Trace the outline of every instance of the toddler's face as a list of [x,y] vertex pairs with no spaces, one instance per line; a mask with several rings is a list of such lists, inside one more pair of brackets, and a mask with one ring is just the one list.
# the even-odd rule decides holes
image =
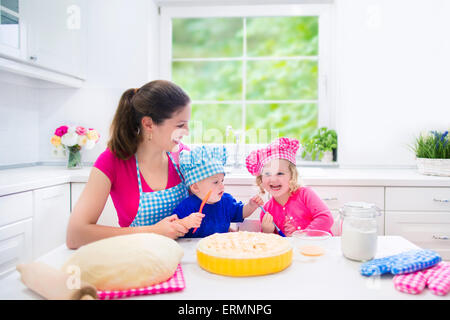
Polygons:
[[211,176],[192,185],[192,191],[202,200],[211,189],[212,191],[207,203],[214,203],[219,202],[224,192],[224,173],[220,173],[215,175]]
[[277,197],[283,195],[289,191],[289,182],[291,178],[291,174],[289,168],[289,161],[282,159],[274,159],[269,162],[263,167],[262,172],[262,187],[274,197]]

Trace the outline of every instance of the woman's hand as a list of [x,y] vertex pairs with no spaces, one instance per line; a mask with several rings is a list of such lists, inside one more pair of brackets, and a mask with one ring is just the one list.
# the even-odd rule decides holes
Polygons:
[[262,225],[262,231],[266,233],[273,233],[275,229],[275,226],[273,222],[273,218],[271,214],[267,213],[263,216],[261,227]]
[[172,215],[163,219],[154,225],[158,228],[158,233],[162,235],[166,236],[170,238],[175,239],[182,236],[187,233],[189,229],[181,223],[180,223],[178,218],[176,215]]

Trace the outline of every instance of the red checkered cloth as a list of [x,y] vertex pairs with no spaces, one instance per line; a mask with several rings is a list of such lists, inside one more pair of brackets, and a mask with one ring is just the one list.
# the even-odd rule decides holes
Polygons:
[[440,263],[430,268],[407,274],[396,275],[393,280],[395,288],[400,291],[411,294],[420,294],[428,285],[428,289],[435,295],[444,296],[450,291],[450,262],[440,262]]
[[98,297],[100,300],[104,300],[115,299],[134,296],[155,294],[173,292],[183,290],[185,287],[185,282],[182,270],[181,265],[179,264],[173,276],[169,279],[161,283],[157,284],[144,288],[130,289],[126,290],[114,291],[97,291]]
[[264,148],[252,151],[246,158],[246,166],[250,174],[257,176],[261,174],[261,171],[265,164],[274,159],[284,159],[289,161],[295,165],[296,163],[296,153],[300,146],[299,140],[288,138],[283,137],[276,140]]

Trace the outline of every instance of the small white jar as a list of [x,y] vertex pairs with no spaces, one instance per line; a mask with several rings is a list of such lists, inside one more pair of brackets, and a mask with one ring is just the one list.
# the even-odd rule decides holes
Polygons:
[[341,220],[341,249],[344,256],[349,259],[357,261],[367,261],[373,259],[375,256],[377,248],[377,235],[378,229],[376,217],[380,215],[380,209],[373,204],[361,202],[347,202],[339,211]]

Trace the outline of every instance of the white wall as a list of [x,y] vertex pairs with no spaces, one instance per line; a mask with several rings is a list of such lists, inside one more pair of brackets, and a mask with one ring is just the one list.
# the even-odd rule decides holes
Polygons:
[[138,87],[157,77],[156,70],[158,65],[149,47],[159,31],[152,29],[156,26],[157,8],[151,1],[143,0],[90,0],[89,4],[88,35],[88,57],[87,80],[82,89],[41,89],[39,102],[40,108],[39,114],[40,160],[44,162],[61,161],[52,157],[49,140],[55,128],[63,124],[80,125],[97,129],[101,136],[99,143],[94,149],[84,151],[83,156],[83,161],[94,162],[98,155],[105,149],[109,134],[109,127],[121,95],[126,89]]
[[[335,0],[335,49],[334,56],[336,69],[335,89],[336,123],[339,136],[339,161],[342,166],[414,166],[414,154],[407,148],[422,129],[450,128],[450,99],[447,93],[450,73],[450,38],[448,34],[450,27],[450,0]],[[86,85],[80,89],[39,89],[0,82],[0,165],[44,161],[61,161],[51,157],[51,146],[49,140],[55,128],[62,124],[77,124],[98,129],[102,137],[98,146],[84,154],[84,161],[93,162],[104,149],[107,141],[109,126],[121,93],[128,88],[140,86],[150,80],[158,78],[158,37],[157,8],[151,0],[89,0],[88,25],[88,71]]]
[[393,166],[414,165],[414,155],[408,148],[408,144],[412,144],[416,135],[423,129],[450,129],[450,98],[448,94],[450,69],[450,1],[442,0],[336,0],[336,50],[337,124],[339,139],[339,160],[342,166]]

